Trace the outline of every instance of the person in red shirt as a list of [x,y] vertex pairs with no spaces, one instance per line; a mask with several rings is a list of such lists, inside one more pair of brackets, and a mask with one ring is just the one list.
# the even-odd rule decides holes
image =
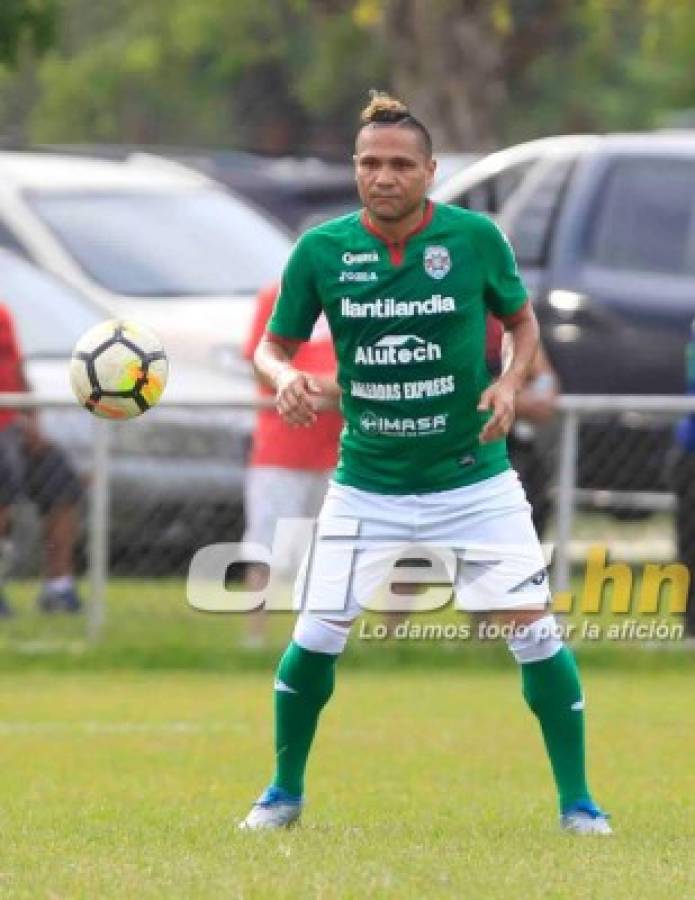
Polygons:
[[[283,518],[314,518],[318,512],[337,461],[339,436],[344,422],[335,407],[319,412],[315,423],[309,427],[295,428],[285,423],[275,408],[263,408],[258,411],[245,487],[246,528],[243,541],[272,547],[277,520]],[[335,379],[336,361],[328,323],[322,314],[317,322],[309,341],[301,346],[293,363],[312,375],[331,396],[331,402],[337,406],[340,392]],[[274,284],[259,292],[251,328],[244,350],[244,357],[250,361],[266,329],[278,292],[278,285]],[[290,580],[307,548],[298,533],[296,541],[284,548],[282,558],[274,560],[279,575]],[[268,576],[264,566],[250,562],[246,571],[247,590],[262,591]],[[260,645],[264,640],[265,619],[260,613],[249,616],[248,646]],[[273,397],[273,393],[259,383],[259,394],[264,397]]]
[[[2,587],[11,565],[11,508],[24,495],[37,504],[43,524],[45,580],[38,600],[39,610],[46,612],[60,611],[77,612],[82,607],[75,589],[73,574],[73,554],[78,525],[78,504],[82,496],[82,486],[73,468],[61,450],[46,439],[40,429],[36,411],[27,412],[0,408],[0,617],[12,614]],[[11,314],[7,307],[0,303],[0,393],[28,392],[30,388],[24,374],[21,355]]]

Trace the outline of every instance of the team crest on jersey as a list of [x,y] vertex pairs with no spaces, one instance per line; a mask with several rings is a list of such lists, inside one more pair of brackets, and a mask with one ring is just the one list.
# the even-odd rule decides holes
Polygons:
[[448,274],[451,268],[451,259],[447,247],[433,245],[425,248],[424,255],[424,268],[428,275],[436,280],[441,280]]

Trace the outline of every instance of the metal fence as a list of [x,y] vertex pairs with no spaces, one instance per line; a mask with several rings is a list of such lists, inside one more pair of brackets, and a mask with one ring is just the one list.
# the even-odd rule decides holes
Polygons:
[[[112,575],[157,579],[184,576],[193,552],[205,543],[238,540],[243,530],[243,494],[244,462],[252,426],[252,404],[241,402],[233,409],[210,400],[178,406],[164,403],[137,421],[114,423],[93,419],[68,400],[45,403],[34,398],[0,394],[0,408],[39,408],[48,438],[62,447],[86,485],[76,557],[86,581],[86,637],[96,642],[108,615],[107,586]],[[684,413],[695,413],[695,398],[650,396],[564,396],[559,399],[557,415],[552,425],[535,430],[520,425],[512,441],[512,458],[524,479],[546,542],[554,546],[552,573],[554,591],[568,588],[573,564],[580,564],[590,546],[604,545],[627,562],[674,560],[690,552],[695,540],[695,513],[677,518],[674,490],[680,477],[682,495],[695,480],[691,472],[683,472],[673,438],[674,423]],[[15,543],[23,550],[9,579],[39,574],[40,548],[35,521],[20,512],[15,518]],[[692,567],[692,555],[682,561]]]

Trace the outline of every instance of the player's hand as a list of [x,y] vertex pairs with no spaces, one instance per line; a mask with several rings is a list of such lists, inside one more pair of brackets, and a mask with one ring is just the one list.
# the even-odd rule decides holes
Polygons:
[[479,436],[480,443],[485,444],[500,439],[508,433],[514,421],[516,388],[503,377],[488,387],[481,395],[477,410],[482,411],[492,410],[492,415],[485,424]]
[[313,377],[298,370],[288,367],[278,377],[276,383],[276,408],[284,421],[293,426],[311,426],[316,420],[317,416],[316,412],[322,392],[321,387]]

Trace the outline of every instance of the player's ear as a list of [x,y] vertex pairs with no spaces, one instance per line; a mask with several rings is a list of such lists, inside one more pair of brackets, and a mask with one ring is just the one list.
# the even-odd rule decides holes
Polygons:
[[437,166],[437,162],[435,158],[430,158],[427,162],[426,166],[427,168],[427,188],[431,187],[433,183],[436,171]]

